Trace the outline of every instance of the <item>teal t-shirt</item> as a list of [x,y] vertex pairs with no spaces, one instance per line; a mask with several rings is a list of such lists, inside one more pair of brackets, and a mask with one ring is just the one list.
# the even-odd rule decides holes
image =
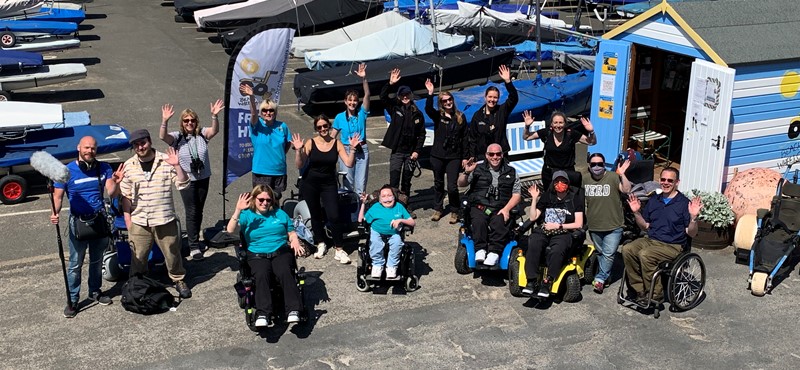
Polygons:
[[380,234],[385,235],[391,235],[398,234],[397,230],[391,227],[391,221],[398,219],[406,219],[410,218],[410,215],[403,205],[396,201],[394,207],[388,209],[379,203],[373,204],[365,214],[365,219],[367,223],[371,224],[371,228]]
[[251,126],[250,131],[250,137],[253,147],[252,172],[259,175],[278,176],[283,176],[287,174],[286,167],[286,144],[291,142],[291,134],[289,128],[284,122],[276,121],[270,126],[265,126],[263,119],[259,118],[259,120],[255,126]]
[[345,146],[349,145],[349,139],[354,133],[358,132],[360,135],[360,141],[366,141],[366,120],[369,113],[362,105],[359,108],[357,115],[349,117],[348,116],[346,111],[338,114],[335,118],[332,127],[339,131],[340,139]]
[[248,246],[249,251],[255,253],[271,253],[288,244],[288,232],[294,231],[294,226],[289,216],[282,209],[275,209],[263,214],[247,209],[240,212],[239,224]]

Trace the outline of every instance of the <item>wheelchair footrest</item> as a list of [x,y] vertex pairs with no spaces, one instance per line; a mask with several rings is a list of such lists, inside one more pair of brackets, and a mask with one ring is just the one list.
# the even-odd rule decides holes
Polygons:
[[748,249],[736,248],[734,252],[735,258],[735,263],[745,265],[749,265],[750,249]]
[[501,270],[499,263],[496,264],[492,266],[488,266],[483,264],[476,264],[476,267],[475,265],[474,270]]

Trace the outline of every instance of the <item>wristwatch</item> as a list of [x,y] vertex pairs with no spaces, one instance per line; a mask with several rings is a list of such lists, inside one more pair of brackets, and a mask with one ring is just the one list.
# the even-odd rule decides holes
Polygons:
[[564,230],[563,225],[564,224],[559,224],[559,230]]

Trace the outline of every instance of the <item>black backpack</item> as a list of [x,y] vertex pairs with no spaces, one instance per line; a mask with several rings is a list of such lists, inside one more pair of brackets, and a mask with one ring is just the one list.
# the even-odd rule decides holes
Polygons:
[[175,298],[166,288],[164,284],[140,274],[137,274],[129,279],[122,288],[121,305],[128,311],[145,315],[156,314],[165,312],[174,306]]

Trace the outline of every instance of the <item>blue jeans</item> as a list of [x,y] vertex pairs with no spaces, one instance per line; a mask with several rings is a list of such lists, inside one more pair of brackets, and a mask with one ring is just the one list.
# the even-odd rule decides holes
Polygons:
[[[361,194],[367,191],[366,187],[368,175],[369,159],[369,153],[367,144],[362,144],[363,153],[356,153],[353,167],[347,167],[341,157],[339,160],[339,165],[340,171],[347,173],[345,180],[344,187],[349,190],[353,191],[357,194]],[[348,155],[349,155],[351,148],[348,144],[345,148]]]
[[601,232],[593,231],[589,231],[590,235],[595,247],[600,253],[598,257],[599,270],[594,280],[604,283],[609,277],[614,261],[614,257],[622,237],[623,230],[621,227],[613,230]]
[[71,227],[72,223],[70,221],[69,244],[69,265],[67,275],[71,301],[78,302],[80,294],[82,268],[87,249],[89,250],[89,272],[88,283],[89,293],[99,292],[102,284],[102,262],[103,254],[109,243],[109,238],[103,238],[94,240],[80,241],[76,239]]
[[384,248],[384,243],[381,234],[371,229],[370,236],[370,255],[372,259],[372,266],[382,266],[397,267],[399,264],[399,258],[401,249],[403,245],[403,242],[399,234],[392,235],[388,241],[389,246],[388,263],[384,260],[383,252]]

